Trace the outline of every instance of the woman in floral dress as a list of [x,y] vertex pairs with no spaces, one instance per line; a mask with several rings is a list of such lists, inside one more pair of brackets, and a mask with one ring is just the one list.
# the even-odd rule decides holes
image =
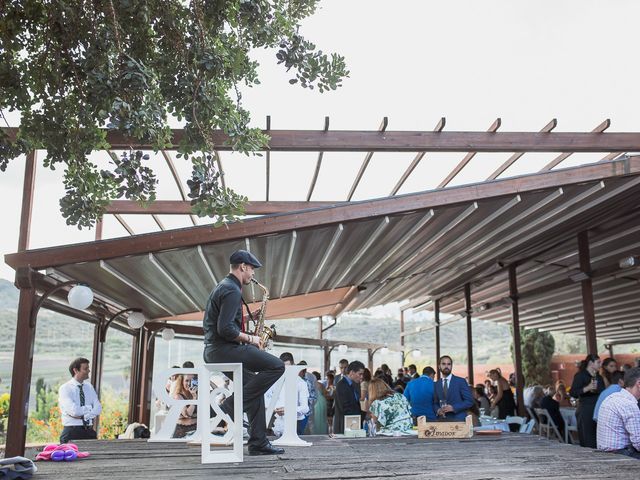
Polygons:
[[416,435],[416,433],[412,428],[413,424],[410,409],[409,403],[403,395],[393,391],[388,386],[382,379],[376,378],[372,378],[368,387],[370,406],[370,411],[372,418],[378,424],[377,434],[382,435],[394,436],[407,435]]

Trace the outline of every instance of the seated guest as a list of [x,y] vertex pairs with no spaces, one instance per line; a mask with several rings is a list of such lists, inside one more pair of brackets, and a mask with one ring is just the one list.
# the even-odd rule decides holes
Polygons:
[[478,384],[472,391],[473,395],[481,414],[484,415],[489,415],[491,410],[490,402],[485,393],[484,384]]
[[[305,370],[300,371],[296,380],[297,399],[296,404],[296,416],[297,426],[296,430],[298,435],[303,435],[304,428],[309,410],[309,390],[306,381],[303,379]],[[273,430],[274,434],[279,436],[284,433],[285,422],[284,418],[285,408],[285,389],[283,385],[274,407],[275,418],[273,426]],[[279,357],[285,366],[290,366],[295,364],[293,355],[289,352],[283,352]],[[275,391],[275,385],[272,385],[264,395],[264,403],[267,408],[270,404]]]
[[437,418],[433,406],[434,384],[435,371],[432,367],[428,366],[423,369],[421,376],[414,380],[408,383],[404,391],[404,395],[411,406],[411,414],[416,418],[420,416],[425,416],[428,420],[435,421]]
[[571,405],[570,399],[565,382],[559,379],[556,383],[555,388],[556,394],[555,392],[554,398],[560,405],[560,407],[569,406]]
[[401,435],[413,435],[414,433],[412,428],[413,424],[410,411],[410,406],[406,398],[402,395],[390,389],[382,379],[374,378],[369,385],[370,410],[372,419],[376,422],[379,427],[377,431],[380,435],[398,436]]
[[550,417],[556,425],[562,436],[564,436],[565,424],[564,419],[560,411],[560,405],[558,401],[556,401],[554,397],[555,393],[555,387],[551,386],[548,386],[545,392],[544,391],[545,395],[541,399],[539,403],[539,407],[534,408],[539,408],[546,409]]
[[[537,385],[533,387],[531,399],[531,408],[533,409],[537,408],[541,408],[541,401],[545,395],[545,390],[541,385]],[[549,386],[546,387],[549,388]]]
[[594,411],[593,417],[594,421],[598,421],[598,413],[604,399],[613,393],[621,391],[624,386],[624,373],[620,371],[616,371],[611,374],[609,378],[612,383],[599,395]]
[[90,371],[88,359],[80,357],[76,359],[70,364],[69,369],[72,378],[59,388],[59,407],[61,411],[63,428],[60,438],[61,445],[72,440],[89,439],[97,439],[97,434],[93,427],[93,421],[102,411],[101,404],[93,387],[88,380]]
[[333,429],[334,434],[344,434],[344,415],[360,415],[362,419],[365,416],[360,407],[360,389],[359,385],[363,378],[364,370],[364,364],[357,360],[352,362],[347,366],[346,373],[336,385],[334,400],[335,411]]
[[640,459],[640,409],[638,409],[638,400],[640,400],[640,368],[636,367],[626,371],[624,375],[624,388],[620,391],[609,395],[601,404],[598,415],[597,430],[597,449],[625,455]]
[[[197,429],[197,404],[193,404],[185,406],[181,409],[172,438],[183,438]],[[197,382],[194,375],[188,374],[183,375],[179,374],[172,387],[171,397],[178,400],[197,399],[197,390],[198,392]]]

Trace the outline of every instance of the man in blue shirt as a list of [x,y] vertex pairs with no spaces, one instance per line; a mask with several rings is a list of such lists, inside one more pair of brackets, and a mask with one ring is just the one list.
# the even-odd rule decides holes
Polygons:
[[596,405],[594,409],[593,420],[597,422],[600,407],[605,398],[606,398],[613,393],[618,392],[622,390],[624,386],[624,373],[619,371],[614,371],[611,377],[611,385],[601,392],[598,398]]
[[423,369],[421,376],[413,380],[407,384],[404,394],[411,406],[411,412],[413,417],[425,416],[428,421],[435,421],[437,418],[434,409],[433,399],[434,393],[434,383],[435,371],[432,367],[428,366]]

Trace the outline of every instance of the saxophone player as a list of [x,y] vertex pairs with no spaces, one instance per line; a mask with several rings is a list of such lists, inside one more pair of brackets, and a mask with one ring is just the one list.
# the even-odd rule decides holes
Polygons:
[[[251,283],[256,269],[262,266],[256,257],[248,251],[238,249],[230,257],[230,272],[216,287],[210,295],[206,307],[203,322],[205,348],[203,356],[206,363],[241,363],[243,367],[243,411],[247,413],[249,425],[248,455],[271,455],[284,453],[284,449],[272,446],[267,439],[264,400],[264,394],[284,372],[285,368],[281,360],[261,349],[262,341],[259,336],[246,333],[248,326],[243,311],[242,287]],[[221,404],[221,409],[233,418],[233,397],[229,397]]]

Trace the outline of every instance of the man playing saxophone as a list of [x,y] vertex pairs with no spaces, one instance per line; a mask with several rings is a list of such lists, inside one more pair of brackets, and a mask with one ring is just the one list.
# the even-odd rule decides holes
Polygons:
[[[284,372],[284,364],[280,359],[262,350],[262,340],[259,336],[245,333],[248,326],[243,311],[242,286],[250,284],[254,275],[254,270],[262,266],[258,259],[248,251],[239,250],[230,255],[230,272],[215,288],[208,299],[203,322],[205,347],[203,356],[206,363],[241,363],[243,367],[243,411],[247,413],[250,426],[249,431],[248,451],[250,455],[268,455],[285,453],[283,449],[272,446],[266,436],[266,426],[264,402],[264,394],[269,388]],[[222,410],[233,417],[233,397],[228,397],[221,406]]]

